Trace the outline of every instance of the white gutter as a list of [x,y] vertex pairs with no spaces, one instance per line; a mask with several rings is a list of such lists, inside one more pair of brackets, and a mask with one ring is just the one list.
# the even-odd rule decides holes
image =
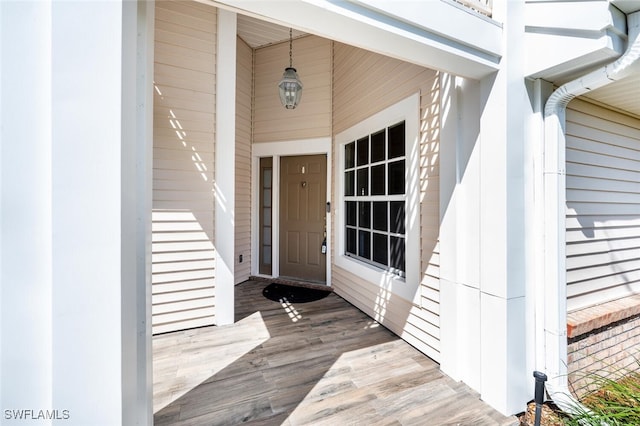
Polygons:
[[544,305],[545,367],[548,378],[547,389],[550,396],[562,410],[571,413],[580,405],[571,395],[568,386],[567,353],[566,257],[565,224],[566,189],[565,166],[565,113],[567,104],[576,97],[626,77],[640,67],[640,10],[627,15],[627,28],[628,40],[626,52],[614,62],[565,84],[552,93],[545,106],[544,119],[544,207],[545,211],[544,224],[544,300],[539,301]]

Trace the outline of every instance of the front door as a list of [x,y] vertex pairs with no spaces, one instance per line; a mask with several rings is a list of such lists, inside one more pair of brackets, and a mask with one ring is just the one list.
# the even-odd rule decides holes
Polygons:
[[326,181],[327,159],[326,155],[306,155],[306,156],[281,157],[280,174],[280,276],[302,280],[326,283]]

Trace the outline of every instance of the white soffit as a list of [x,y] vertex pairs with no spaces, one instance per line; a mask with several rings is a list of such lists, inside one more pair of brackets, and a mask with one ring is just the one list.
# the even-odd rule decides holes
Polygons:
[[[238,35],[253,49],[264,47],[289,40],[289,28],[276,24],[244,15],[238,15],[237,28]],[[307,34],[296,29],[292,29],[292,37],[295,39]]]
[[[636,72],[630,76],[593,91],[586,95],[586,97],[628,112],[640,117],[640,66],[636,66]],[[640,11],[640,0],[613,0],[612,4],[626,14],[629,14]]]
[[612,0],[611,3],[619,9],[626,14],[629,14],[640,10],[640,0]]
[[497,58],[501,57],[502,29],[500,24],[488,17],[480,14],[467,7],[455,2],[433,1],[420,3],[413,0],[347,0],[352,4],[362,6],[357,10],[361,13],[373,13],[378,12],[379,16],[384,16],[397,19],[407,25],[422,29],[434,35],[449,39],[454,43],[482,52],[491,57]]
[[621,110],[629,112],[640,117],[640,72],[588,93],[584,97],[594,100],[600,103],[608,105]]
[[[455,4],[443,1],[425,2],[411,2],[414,18],[429,13],[432,17],[418,25],[414,19],[407,23],[408,2],[400,2],[395,15],[391,16],[388,10],[384,11],[368,7],[358,2],[338,2],[327,0],[200,0],[238,13],[281,25],[286,28],[290,26],[299,31],[316,35],[426,67],[448,72],[465,77],[480,79],[496,71],[500,58],[500,52],[495,50],[500,45],[502,33],[500,24]],[[478,47],[468,35],[472,21],[474,30],[484,34]],[[442,34],[443,28],[428,28],[424,26],[447,21],[449,32]],[[395,1],[388,4],[395,5]]]
[[525,75],[534,78],[542,78],[560,85],[594,68],[614,60],[623,53],[626,45],[626,15],[604,0],[590,1],[550,2],[527,2],[525,12],[525,46],[526,52]]
[[[640,10],[640,0],[619,0],[610,2],[605,0],[593,0],[591,1],[539,1],[526,3],[526,44],[527,54],[526,75],[532,78],[541,78],[551,82],[558,86],[614,61],[626,50],[626,14]],[[587,93],[584,97],[605,105],[640,117],[640,70],[635,74]]]

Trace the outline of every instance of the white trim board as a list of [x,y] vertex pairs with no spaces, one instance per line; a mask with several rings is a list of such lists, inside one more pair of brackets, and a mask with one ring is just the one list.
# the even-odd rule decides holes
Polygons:
[[[258,218],[259,208],[259,159],[265,157],[273,157],[273,187],[272,192],[273,202],[272,218],[273,222],[272,231],[272,277],[279,277],[279,189],[280,181],[279,172],[280,158],[289,156],[323,154],[327,155],[327,200],[331,200],[331,180],[332,172],[331,137],[261,143],[253,143],[252,148],[252,166],[251,203],[252,209],[251,220],[252,234],[256,236],[251,243],[251,267],[252,275],[259,276],[259,222]],[[331,282],[331,263],[330,259],[331,247],[331,215],[327,214],[327,243],[326,282],[329,286]]]

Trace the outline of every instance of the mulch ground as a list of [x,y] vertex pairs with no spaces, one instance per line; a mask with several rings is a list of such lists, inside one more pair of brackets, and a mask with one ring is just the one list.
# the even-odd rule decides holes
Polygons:
[[[542,406],[541,420],[540,425],[543,426],[563,426],[564,422],[559,415],[556,407],[551,402],[545,402]],[[523,426],[534,426],[535,418],[535,402],[530,402],[527,406],[527,411],[520,416],[519,415],[520,425]]]

